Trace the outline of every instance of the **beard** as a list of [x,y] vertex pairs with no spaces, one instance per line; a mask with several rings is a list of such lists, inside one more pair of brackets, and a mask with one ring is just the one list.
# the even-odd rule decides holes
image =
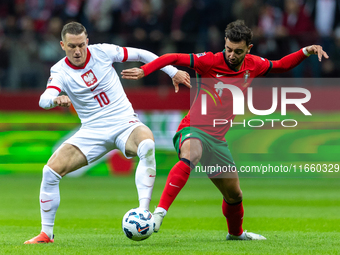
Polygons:
[[229,68],[235,70],[243,61],[245,57],[245,54],[242,58],[238,59],[238,61],[232,64],[227,60],[226,62]]

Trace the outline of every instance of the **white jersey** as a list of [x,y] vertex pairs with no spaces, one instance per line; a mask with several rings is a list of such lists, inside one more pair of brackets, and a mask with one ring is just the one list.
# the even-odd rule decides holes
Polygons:
[[48,88],[56,88],[59,92],[63,91],[68,95],[82,123],[85,123],[101,117],[101,118],[110,117],[118,118],[122,116],[132,115],[134,112],[130,102],[127,98],[119,78],[113,66],[113,62],[124,62],[124,48],[108,44],[88,45],[87,58],[84,67],[79,68],[72,65],[66,57],[61,60],[51,68],[51,75],[48,82]]
[[[87,51],[87,57],[84,67],[76,67],[72,65],[66,56],[51,68],[51,75],[48,81],[47,89],[55,89],[59,92],[65,92],[70,99],[80,119],[83,124],[99,118],[119,118],[133,115],[134,111],[124,91],[118,75],[113,66],[113,62],[125,62],[128,58],[128,49],[131,56],[129,60],[135,61],[150,62],[158,56],[146,51],[137,49],[121,47],[110,44],[97,44],[93,45],[89,45]],[[43,108],[47,109],[55,107],[50,99],[46,105],[41,98],[40,103]],[[177,72],[176,68],[169,66],[166,71],[171,77]]]

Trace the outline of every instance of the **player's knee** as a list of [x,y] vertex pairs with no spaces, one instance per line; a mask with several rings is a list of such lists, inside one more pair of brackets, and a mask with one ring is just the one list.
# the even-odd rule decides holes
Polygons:
[[142,185],[143,186],[149,186],[147,187],[153,186],[156,174],[155,150],[155,144],[153,140],[149,139],[144,139],[138,146],[137,155],[139,156],[140,160],[136,172],[136,185],[138,186]]
[[199,151],[191,150],[185,150],[180,152],[182,153],[180,154],[181,158],[184,158],[191,162],[193,165],[197,165],[201,158],[201,153]]
[[[185,164],[189,166],[191,170],[196,168],[194,167],[197,165],[194,164],[189,160],[185,158],[181,158],[180,161],[184,162]],[[190,172],[187,173],[190,174]]]
[[146,160],[148,165],[155,165],[155,142],[151,139],[145,139],[138,145],[137,154],[141,161],[142,160]]
[[241,201],[243,198],[242,190],[240,188],[237,192],[236,194],[235,192],[233,199],[239,201]]
[[49,160],[46,165],[52,169],[58,174],[63,177],[64,176],[69,172],[70,172],[65,164],[60,164],[60,162],[53,160]]
[[229,192],[228,197],[227,199],[226,199],[228,203],[232,204],[242,201],[243,198],[241,189],[236,189],[238,190],[234,190],[231,192]]
[[47,167],[48,165],[54,171],[62,177],[69,173],[78,169],[88,164],[86,156],[80,151],[80,149],[72,145],[66,144],[55,152],[50,158],[47,163]]
[[54,170],[54,169],[47,165],[45,165],[43,169],[43,175],[44,183],[45,183],[49,185],[53,185],[58,184],[58,183],[61,178],[60,174]]

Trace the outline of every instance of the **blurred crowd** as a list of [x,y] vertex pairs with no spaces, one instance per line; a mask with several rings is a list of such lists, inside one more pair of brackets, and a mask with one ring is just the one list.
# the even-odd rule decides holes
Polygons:
[[[60,48],[60,34],[63,24],[73,20],[82,23],[88,30],[90,43],[109,43],[146,49],[160,55],[171,52],[194,53],[207,51],[218,52],[224,49],[224,31],[227,24],[237,19],[243,19],[253,30],[254,36],[252,53],[274,61],[302,47],[316,43],[322,45],[331,58],[319,64],[316,57],[309,59],[289,73],[284,74],[288,77],[338,77],[340,72],[340,0],[150,0],[0,0],[0,89],[11,90],[43,90],[49,75],[49,68],[66,55]],[[156,73],[142,81],[142,86],[158,86],[164,79],[163,74]],[[116,65],[119,70],[123,68]]]

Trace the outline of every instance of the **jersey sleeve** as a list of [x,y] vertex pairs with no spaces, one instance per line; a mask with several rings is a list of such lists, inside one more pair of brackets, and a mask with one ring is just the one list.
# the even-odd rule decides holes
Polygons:
[[[158,58],[159,57],[155,54],[149,51],[141,49],[135,48],[127,47],[127,55],[128,53],[127,61],[136,61],[144,63],[149,63]],[[167,74],[172,78],[174,77],[178,70],[178,69],[170,65],[169,65],[162,68],[160,69]]]
[[190,55],[188,54],[169,53],[163,55],[156,59],[142,66],[140,67],[142,68],[144,72],[144,76],[146,76],[153,72],[162,68],[168,65],[174,65],[185,66],[190,67]]
[[304,60],[308,57],[304,52],[303,48],[302,50],[301,48],[299,51],[292,53],[280,59],[281,60],[272,61],[273,65],[271,72],[274,73],[281,73],[286,72],[292,69],[298,65]]
[[128,52],[126,47],[122,47],[112,44],[100,44],[100,47],[103,52],[109,57],[112,63],[115,62],[123,62],[127,61],[128,57]]
[[201,75],[209,71],[213,65],[214,63],[214,54],[211,52],[203,52],[205,53],[191,54],[190,55],[190,65],[189,67],[193,69],[199,74]]
[[261,57],[255,56],[254,57],[254,63],[256,67],[256,77],[261,76],[265,76],[271,71],[272,67],[272,62],[267,59]]
[[54,103],[54,99],[63,91],[63,75],[58,72],[58,66],[53,66],[51,69],[50,76],[47,82],[47,86],[45,91],[44,92],[41,96],[39,102],[39,106],[47,110],[55,107],[57,105]]
[[144,77],[155,71],[165,66],[170,65],[176,65],[189,67],[193,69],[200,74],[207,72],[211,67],[213,63],[213,54],[209,54],[203,53],[205,54],[201,56],[209,55],[206,58],[200,59],[199,54],[188,54],[172,53],[163,55],[151,62],[140,67],[144,70]]
[[47,110],[55,107],[58,105],[54,103],[54,100],[57,96],[58,98],[59,93],[57,90],[51,89],[46,89],[42,95],[41,96],[39,102],[39,106],[42,108]]
[[54,89],[58,91],[59,93],[63,91],[64,91],[63,86],[63,76],[56,68],[52,67],[51,69],[50,76],[47,82],[47,88],[45,89]]

